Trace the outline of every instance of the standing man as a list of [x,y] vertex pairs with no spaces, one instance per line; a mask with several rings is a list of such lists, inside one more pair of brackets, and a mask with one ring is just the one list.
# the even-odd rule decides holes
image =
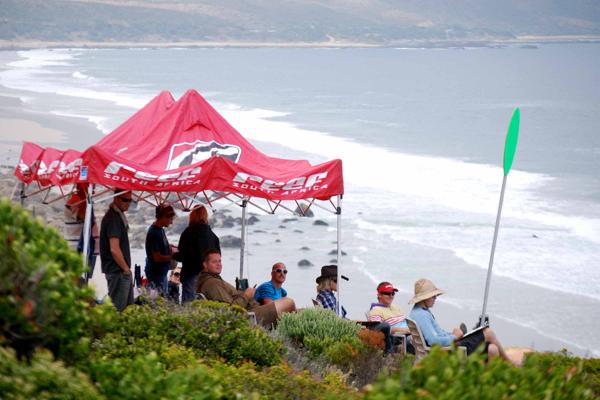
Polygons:
[[133,303],[133,282],[132,277],[130,249],[128,235],[128,222],[124,213],[128,210],[132,199],[132,194],[128,191],[126,192],[122,189],[114,189],[115,196],[101,222],[100,237],[100,251],[102,272],[106,274],[108,289],[108,293],[113,303],[118,311],[123,311],[128,305]]
[[167,204],[161,204],[156,207],[155,212],[156,221],[149,227],[146,238],[145,246],[146,254],[146,261],[145,272],[148,279],[153,285],[163,296],[167,297],[168,293],[168,280],[167,275],[170,269],[173,252],[177,249],[169,244],[164,228],[171,225],[175,216],[175,212],[172,206]]
[[222,270],[221,255],[217,249],[210,249],[205,253],[203,265],[203,270],[198,279],[198,286],[197,291],[205,296],[206,299],[240,306],[255,313],[257,322],[263,326],[268,328],[272,326],[280,315],[286,312],[292,312],[296,310],[294,300],[287,298],[281,298],[260,306],[254,299],[256,288],[248,288],[243,291],[238,290],[233,286],[222,279],[220,274]]
[[281,287],[285,281],[288,271],[284,263],[278,262],[272,266],[271,276],[271,280],[260,285],[256,290],[253,298],[260,304],[267,304],[275,300],[282,298],[287,297],[287,291]]

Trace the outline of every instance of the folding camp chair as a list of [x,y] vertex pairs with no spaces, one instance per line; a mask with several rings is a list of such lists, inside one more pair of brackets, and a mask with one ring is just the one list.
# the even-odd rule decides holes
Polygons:
[[[422,359],[428,354],[431,348],[426,342],[420,329],[416,322],[410,319],[406,319],[410,332],[412,339],[412,343],[415,349],[415,363],[420,361]],[[466,354],[466,347],[460,346],[456,348],[460,353]],[[455,348],[449,345],[448,347],[440,347],[445,350],[451,350]]]

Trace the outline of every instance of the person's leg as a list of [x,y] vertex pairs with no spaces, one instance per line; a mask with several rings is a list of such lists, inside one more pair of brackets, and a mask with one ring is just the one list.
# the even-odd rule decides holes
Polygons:
[[384,351],[384,355],[391,354],[393,351],[393,337],[391,333],[391,326],[385,322],[380,323],[368,328],[374,331],[378,331],[384,334],[384,342],[385,346]]
[[499,356],[499,352],[498,347],[494,344],[489,344],[488,349],[488,359]]
[[277,301],[281,300],[280,298],[279,300],[252,308],[250,311],[254,312],[256,317],[257,323],[268,329],[272,328],[277,320],[278,316],[276,305]]
[[125,275],[121,273],[117,273],[115,274],[107,274],[107,282],[109,291],[109,295],[114,305],[118,311],[123,311],[128,304],[133,304],[133,288],[131,279],[131,275]]
[[[513,362],[506,353],[503,348],[496,336],[493,330],[489,328],[483,330],[484,337],[486,342],[490,344],[490,347],[496,347],[495,351],[505,360]],[[489,352],[489,347],[487,351]]]
[[286,297],[282,298],[274,301],[277,314],[277,316],[279,316],[287,312],[292,312],[296,311],[295,303],[293,299]]
[[181,280],[182,284],[182,303],[188,302],[196,299],[196,291],[197,281],[198,275],[192,275],[194,276],[189,276]]
[[168,276],[168,272],[169,271],[165,272],[164,273],[161,280],[161,293],[163,297],[167,298],[169,293],[168,292],[168,279],[167,274]]

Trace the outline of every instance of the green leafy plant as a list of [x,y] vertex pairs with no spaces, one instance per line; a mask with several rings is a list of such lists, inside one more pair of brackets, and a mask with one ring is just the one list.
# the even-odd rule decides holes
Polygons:
[[324,347],[319,345],[318,341],[328,340],[337,341],[349,338],[357,338],[361,327],[353,321],[342,319],[336,316],[332,311],[320,308],[312,308],[302,310],[296,313],[292,313],[284,314],[279,320],[276,333],[280,337],[287,338],[300,345],[305,345],[312,346],[316,353],[321,353]]
[[269,366],[280,362],[284,347],[280,342],[271,338],[263,329],[250,327],[245,310],[218,302],[198,301],[184,307],[157,299],[159,301],[141,306],[131,306],[118,316],[118,327],[95,346],[96,350],[106,353],[114,352],[116,357],[139,354],[139,348],[161,354],[173,344],[182,346],[190,350],[198,357],[219,357],[231,363],[239,363],[246,360],[261,366]]
[[81,356],[88,351],[90,340],[111,319],[111,313],[106,308],[94,307],[94,298],[92,289],[79,286],[79,280],[82,273],[82,258],[69,248],[65,240],[54,229],[45,227],[37,220],[32,219],[28,212],[4,199],[0,203],[0,277],[0,343],[14,348],[19,356],[30,357],[35,347],[40,346],[50,349],[55,355],[68,361]]
[[508,363],[496,358],[486,364],[480,356],[475,354],[468,357],[452,352],[447,352],[436,348],[414,368],[405,367],[401,373],[379,380],[364,397],[368,400],[401,399],[510,399],[590,399],[594,398],[592,391],[585,383],[585,378],[580,365],[574,365],[569,368],[557,368],[554,363],[532,357],[525,362],[522,368],[517,368]]
[[84,399],[89,400],[99,400],[104,398],[97,390],[86,375],[72,368],[65,367],[61,362],[53,361],[52,355],[45,351],[38,352],[32,355],[29,363],[18,361],[13,350],[0,347],[0,390],[1,398],[5,400],[27,400],[34,399],[43,400],[47,399],[76,400]]

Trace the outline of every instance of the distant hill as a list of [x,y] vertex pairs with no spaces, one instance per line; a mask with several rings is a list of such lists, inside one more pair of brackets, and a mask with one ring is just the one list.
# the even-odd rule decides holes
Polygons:
[[600,1],[594,0],[324,0],[56,0],[0,0],[0,40],[9,43],[32,41],[53,42],[217,42],[290,43],[355,42],[369,44],[392,44],[415,40],[438,41],[467,41],[508,39],[526,35],[600,35]]

